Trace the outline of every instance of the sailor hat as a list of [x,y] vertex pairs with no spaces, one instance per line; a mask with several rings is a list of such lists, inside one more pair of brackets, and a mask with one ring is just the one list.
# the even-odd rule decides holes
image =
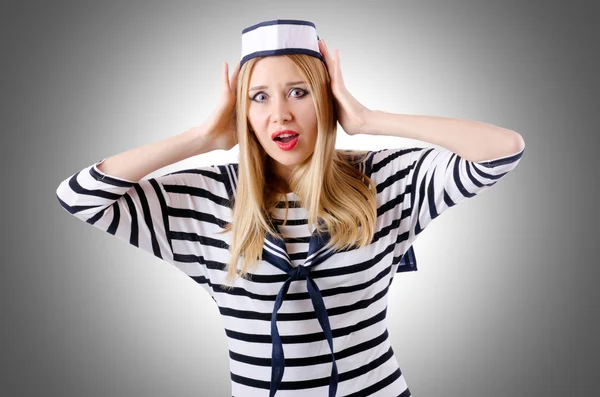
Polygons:
[[318,44],[319,38],[316,32],[315,24],[309,21],[288,19],[275,19],[261,22],[248,27],[242,30],[242,39],[240,68],[250,59],[257,57],[278,55],[285,54],[304,54],[313,56],[325,62],[319,50]]

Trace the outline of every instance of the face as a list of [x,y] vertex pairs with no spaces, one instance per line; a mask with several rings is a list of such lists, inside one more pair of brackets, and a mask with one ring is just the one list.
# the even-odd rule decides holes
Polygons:
[[[256,137],[272,161],[275,174],[287,181],[292,168],[305,160],[313,153],[316,142],[317,132],[317,121],[315,108],[309,86],[293,62],[285,56],[270,56],[258,60],[255,64],[250,78],[248,95],[250,102],[248,113],[248,120]],[[292,130],[299,135],[296,145],[290,150],[284,150],[278,146],[277,141],[273,139],[272,134],[281,130]]]

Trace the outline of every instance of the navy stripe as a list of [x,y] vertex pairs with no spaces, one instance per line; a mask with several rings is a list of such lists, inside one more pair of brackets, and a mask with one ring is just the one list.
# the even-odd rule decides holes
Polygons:
[[122,187],[131,187],[135,185],[135,183],[120,180],[107,175],[103,175],[97,172],[95,168],[91,167],[89,171],[90,175],[95,179],[115,186]]
[[521,159],[521,158],[524,153],[525,148],[524,147],[521,151],[511,156],[494,160],[477,162],[475,163],[480,164],[486,167],[491,168],[503,165],[509,164]]
[[325,61],[323,57],[319,52],[304,48],[283,48],[279,49],[256,51],[246,55],[241,59],[240,63],[240,67],[249,60],[257,57],[274,56],[288,54],[300,54],[309,55],[317,58],[325,64]]
[[[235,202],[238,179],[238,163],[182,170],[138,183],[132,183],[102,174],[91,167],[86,175],[76,174],[63,181],[57,195],[60,205],[69,212],[137,246],[141,245],[159,258],[171,251],[173,264],[185,270],[196,283],[209,291],[227,325],[226,336],[240,348],[229,351],[230,360],[243,365],[231,375],[232,386],[254,385],[268,391],[274,397],[277,390],[305,390],[309,387],[329,386],[328,396],[334,397],[339,382],[355,380],[348,383],[355,395],[371,395],[385,391],[394,396],[410,397],[410,390],[399,380],[403,372],[394,364],[392,375],[376,373],[376,368],[394,358],[385,325],[387,307],[384,303],[395,273],[418,270],[412,242],[430,219],[434,219],[457,202],[497,183],[512,167],[494,168],[500,165],[516,164],[522,153],[491,161],[470,162],[444,150],[416,148],[369,151],[360,163],[350,161],[362,173],[374,181],[378,195],[378,227],[371,242],[373,250],[361,260],[348,255],[348,263],[322,269],[318,266],[334,254],[333,250],[323,250],[331,236],[326,232],[306,236],[297,229],[308,226],[308,220],[295,216],[284,224],[300,237],[284,237],[279,231],[284,216],[268,217],[276,233],[265,238],[262,257],[276,269],[262,269],[232,289],[226,288],[223,280],[229,240],[213,232],[224,227]],[[336,361],[363,353],[376,358],[360,362],[338,375]],[[294,320],[300,327],[313,322],[318,319],[321,329],[313,327],[308,335],[298,332],[279,334],[278,323],[289,328]],[[331,367],[331,374],[323,373],[314,379],[304,380],[298,374],[317,365]],[[253,365],[271,370],[270,379],[265,376],[258,383],[248,368]],[[329,324],[329,319],[337,319],[351,312],[361,316],[351,323]],[[356,297],[325,307],[324,300],[341,294]],[[316,343],[325,349],[302,354],[304,346],[298,343]],[[346,343],[347,338],[359,331],[364,337],[360,344]],[[283,374],[287,367],[295,367],[294,377],[285,382]],[[373,377],[370,382],[359,385],[355,381],[366,374]],[[243,325],[245,320],[261,325],[260,331]],[[284,358],[284,346],[295,352],[292,358]],[[288,207],[301,209],[301,201],[291,201]],[[172,252],[174,240],[182,249],[181,253]],[[355,281],[351,283],[335,282],[335,277]],[[341,343],[334,354],[334,337]],[[378,314],[367,311],[378,305]],[[149,228],[141,233],[141,222]],[[294,251],[287,252],[286,245],[295,247]],[[166,175],[191,174],[175,178]],[[280,202],[276,207],[283,209],[286,203]],[[248,346],[251,342],[265,345]],[[322,341],[327,341],[329,348],[323,346]],[[308,248],[293,245],[308,244]]]
[[242,30],[242,34],[243,34],[256,29],[260,27],[266,26],[279,25],[300,25],[311,26],[314,28],[316,28],[315,24],[309,21],[302,20],[286,19],[276,19],[274,20],[264,21],[250,26]]

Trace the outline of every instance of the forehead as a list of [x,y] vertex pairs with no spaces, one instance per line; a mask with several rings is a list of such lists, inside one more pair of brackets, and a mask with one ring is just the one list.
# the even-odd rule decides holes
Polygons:
[[290,81],[297,80],[303,80],[302,75],[296,65],[288,58],[284,56],[268,56],[258,60],[254,65],[250,78],[250,86],[261,84],[268,85],[282,85]]

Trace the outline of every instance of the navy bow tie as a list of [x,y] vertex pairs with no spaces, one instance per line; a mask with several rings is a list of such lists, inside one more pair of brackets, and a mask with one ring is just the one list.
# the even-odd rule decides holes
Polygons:
[[[330,234],[326,231],[320,234],[315,228],[309,240],[309,247],[306,260],[303,265],[292,266],[284,241],[270,234],[266,235],[263,250],[263,259],[280,269],[289,275],[277,295],[272,314],[271,323],[272,355],[272,371],[270,387],[270,397],[274,397],[281,383],[285,366],[285,361],[282,343],[277,326],[277,313],[288,291],[291,282],[297,280],[306,280],[307,291],[312,301],[316,316],[322,328],[330,348],[332,359],[332,368],[329,386],[329,397],[335,397],[338,384],[338,373],[333,346],[333,336],[322,294],[317,285],[310,275],[311,270],[316,266],[325,261],[335,253],[356,249],[355,245],[334,252],[334,248],[324,249],[330,239]],[[416,270],[416,260],[412,245],[400,258],[399,271]],[[276,224],[269,220],[272,226],[281,237],[279,230]],[[319,217],[319,224],[324,225],[323,221]]]
[[[317,285],[310,276],[310,269],[321,263],[334,254],[333,248],[328,249],[324,248],[330,238],[328,231],[321,234],[315,230],[309,239],[309,250],[304,265],[292,266],[284,241],[275,238],[271,235],[267,234],[263,251],[263,259],[287,273],[289,276],[279,291],[275,302],[271,320],[272,354],[272,371],[270,389],[270,397],[274,396],[281,383],[285,367],[285,361],[282,343],[277,326],[277,313],[289,289],[291,281],[300,280],[306,280],[308,293],[312,301],[317,318],[323,330],[331,351],[332,359],[332,369],[329,387],[329,397],[335,397],[338,383],[338,374],[333,347],[333,337],[327,313],[321,293]],[[275,229],[279,232],[277,225],[271,223]],[[318,223],[323,224],[320,218]]]

